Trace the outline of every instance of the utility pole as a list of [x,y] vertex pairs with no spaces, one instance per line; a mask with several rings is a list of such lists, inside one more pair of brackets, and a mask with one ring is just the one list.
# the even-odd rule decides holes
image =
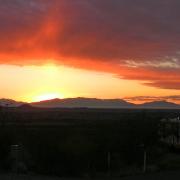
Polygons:
[[147,153],[145,148],[144,147],[144,152],[143,165],[143,173],[145,173],[147,168]]
[[111,176],[111,153],[109,151],[107,156],[108,170],[108,176]]
[[138,146],[141,147],[143,150],[143,170],[142,168],[143,172],[144,173],[145,173],[147,169],[147,153],[146,148],[144,144],[142,144]]

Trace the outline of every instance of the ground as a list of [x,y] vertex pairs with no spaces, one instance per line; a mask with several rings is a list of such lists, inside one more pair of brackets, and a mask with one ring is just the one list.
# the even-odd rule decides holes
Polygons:
[[160,173],[148,174],[141,175],[132,177],[126,177],[119,180],[179,180],[180,178],[180,171],[174,171],[172,172],[164,172]]
[[[104,178],[92,178],[95,180],[129,180],[163,180],[179,180],[180,176],[180,171],[174,171],[170,172],[163,172],[159,173],[147,174],[135,176],[128,177],[114,178],[110,177]],[[82,180],[91,179],[89,178],[64,178],[52,177],[38,176],[20,175],[0,175],[0,179],[5,180]]]

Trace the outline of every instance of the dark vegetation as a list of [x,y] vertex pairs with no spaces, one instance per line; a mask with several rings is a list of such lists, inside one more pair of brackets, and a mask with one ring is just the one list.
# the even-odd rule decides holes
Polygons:
[[4,172],[12,170],[13,159],[11,156],[11,145],[17,144],[21,147],[19,151],[20,156],[19,160],[23,162],[26,167],[24,171],[51,175],[66,176],[98,176],[98,174],[121,175],[126,173],[127,169],[134,169],[141,171],[143,164],[143,151],[147,150],[148,165],[157,165],[164,153],[164,149],[160,143],[158,135],[159,120],[170,115],[177,116],[177,110],[155,110],[101,109],[44,109],[25,107],[19,108],[1,108],[0,113],[0,170]]

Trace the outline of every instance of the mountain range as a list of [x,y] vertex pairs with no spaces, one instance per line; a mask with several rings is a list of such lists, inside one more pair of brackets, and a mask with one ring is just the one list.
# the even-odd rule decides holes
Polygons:
[[47,100],[43,101],[30,103],[20,102],[9,99],[0,99],[0,106],[7,107],[27,107],[25,108],[31,107],[50,108],[151,108],[156,109],[160,108],[165,109],[180,109],[180,105],[171,102],[165,101],[157,101],[149,102],[141,104],[134,104],[126,101],[122,99],[104,99],[88,98],[84,98],[78,97],[80,98],[75,98],[57,99]]

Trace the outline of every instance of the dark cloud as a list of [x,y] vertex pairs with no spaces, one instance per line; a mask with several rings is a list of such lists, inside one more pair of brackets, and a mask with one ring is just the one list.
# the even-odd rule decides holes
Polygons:
[[170,96],[143,96],[127,97],[123,98],[128,101],[141,102],[145,102],[160,101],[165,101],[176,102],[180,104],[180,95],[174,95]]
[[107,0],[11,0],[0,0],[0,63],[9,64],[18,64],[22,65],[33,64],[37,65],[45,63],[50,59],[54,59],[56,63],[82,68],[108,72],[116,74],[121,78],[148,81],[144,84],[156,87],[171,89],[180,89],[180,41],[180,13],[179,9],[180,5],[180,1],[176,0]]

